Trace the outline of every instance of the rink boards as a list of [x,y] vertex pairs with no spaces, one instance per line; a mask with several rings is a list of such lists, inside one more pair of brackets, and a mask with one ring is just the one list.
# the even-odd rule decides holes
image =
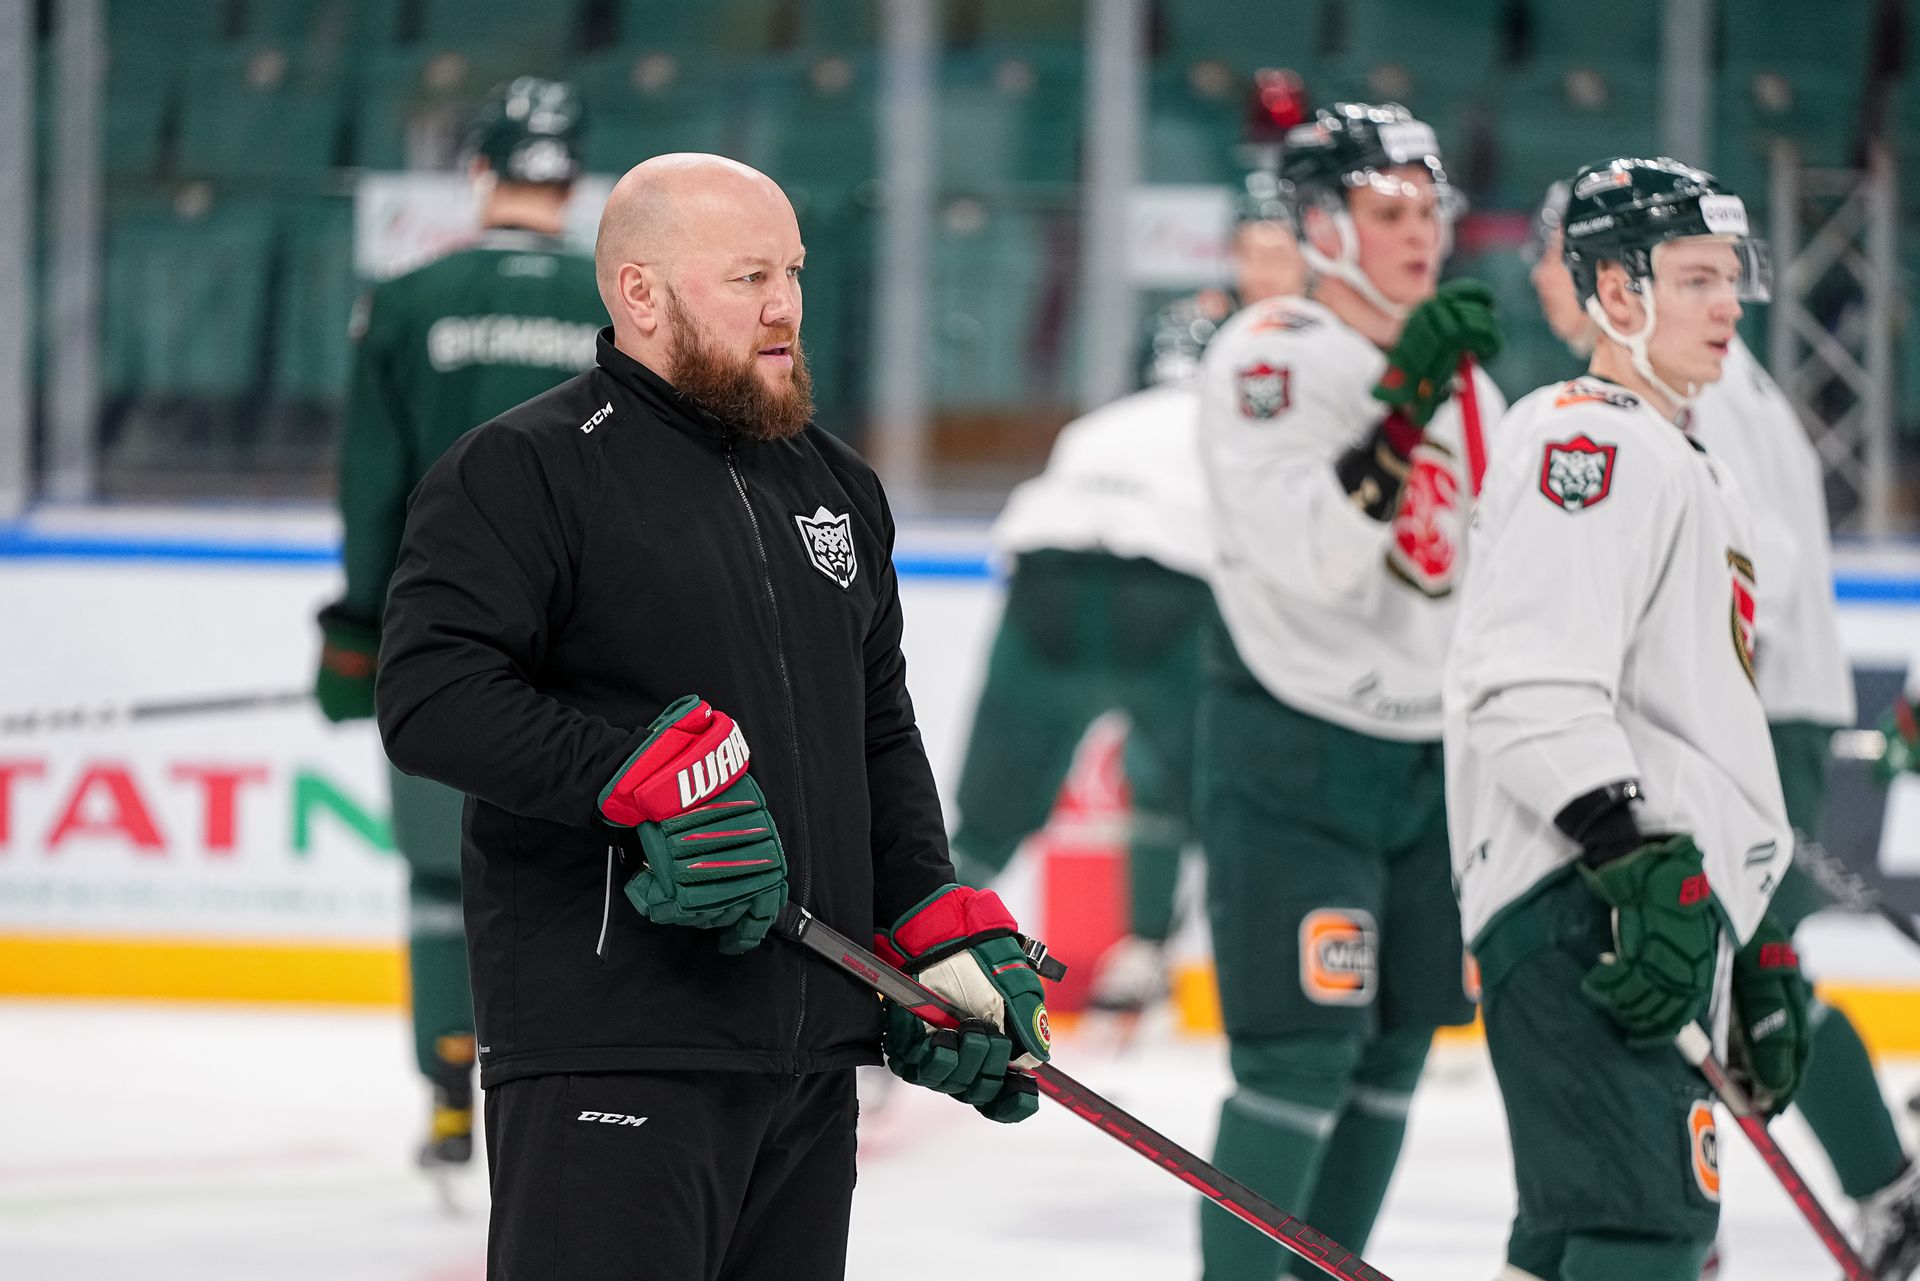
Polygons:
[[[391,1004],[404,999],[404,880],[387,825],[385,767],[369,724],[330,726],[307,704],[259,710],[176,716],[137,724],[0,734],[0,994]],[[318,645],[313,613],[339,589],[331,522],[321,516],[214,515],[57,513],[0,533],[0,647],[9,671],[0,719],[28,709],[65,711],[228,694],[289,692],[308,685]],[[911,688],[942,793],[950,796],[1001,595],[977,525],[905,529],[899,554]],[[1881,1049],[1920,1049],[1920,954],[1878,921],[1839,917],[1812,922],[1805,948],[1827,991],[1861,1017]],[[1861,679],[1863,706],[1880,707],[1920,649],[1920,550],[1842,555],[1839,592],[1843,636]],[[1883,801],[1861,772],[1836,780],[1834,845],[1904,894],[1920,884],[1920,779],[1903,782]],[[1182,1011],[1203,1030],[1213,1019],[1204,939],[1195,925],[1183,939]],[[1008,889],[1017,913],[1035,914],[1040,878],[1017,864]]]

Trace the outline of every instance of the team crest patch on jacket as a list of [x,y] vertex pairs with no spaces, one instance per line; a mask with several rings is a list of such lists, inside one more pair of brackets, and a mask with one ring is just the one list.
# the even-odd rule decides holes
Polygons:
[[848,588],[857,575],[857,560],[851,532],[850,514],[835,515],[821,505],[810,518],[796,514],[794,518],[812,566],[843,589]]
[[1272,419],[1290,406],[1290,370],[1284,367],[1275,367],[1262,361],[1239,371],[1237,377],[1241,412],[1243,416],[1256,419]]
[[1541,469],[1539,487],[1543,495],[1562,509],[1572,512],[1585,510],[1603,501],[1609,495],[1617,445],[1597,443],[1583,434],[1564,442],[1549,442],[1545,449]]

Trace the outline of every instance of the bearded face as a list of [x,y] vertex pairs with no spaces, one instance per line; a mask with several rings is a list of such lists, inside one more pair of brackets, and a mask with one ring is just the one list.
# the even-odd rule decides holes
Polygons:
[[[808,426],[814,411],[810,377],[796,329],[766,332],[750,351],[731,352],[689,312],[671,286],[665,288],[665,314],[671,328],[670,348],[671,382],[677,391],[733,429],[750,438],[770,441],[791,438]],[[759,352],[770,345],[789,343],[792,364],[783,386],[770,386],[760,367]]]

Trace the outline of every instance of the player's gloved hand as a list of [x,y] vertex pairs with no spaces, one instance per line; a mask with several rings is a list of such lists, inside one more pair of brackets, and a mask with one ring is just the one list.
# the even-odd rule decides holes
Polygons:
[[906,912],[891,928],[875,934],[875,949],[884,959],[916,977],[974,1019],[1013,1039],[1013,1067],[1032,1067],[1050,1058],[1050,1028],[1041,981],[1018,941],[1016,923],[995,893],[949,884]]
[[374,715],[375,677],[380,639],[380,627],[346,612],[338,602],[323,609],[318,617],[322,635],[322,646],[314,687],[314,696],[323,715],[333,723],[370,718]]
[[1638,1049],[1664,1044],[1702,1011],[1712,983],[1717,933],[1710,888],[1699,851],[1690,836],[1683,834],[1649,839],[1631,851],[1594,867],[1584,862],[1579,869],[1589,888],[1613,907],[1614,953],[1602,957],[1582,982],[1583,991],[1606,1010],[1624,1030],[1628,1044]]
[[1416,305],[1407,315],[1399,338],[1388,357],[1388,367],[1372,393],[1374,397],[1403,414],[1413,426],[1424,429],[1439,406],[1451,395],[1453,379],[1462,355],[1470,353],[1487,362],[1501,351],[1501,336],[1494,314],[1494,296],[1489,286],[1475,280],[1457,280],[1440,285],[1434,296]]
[[693,695],[672,703],[652,724],[645,740],[600,795],[600,812],[609,823],[637,827],[647,866],[628,881],[624,892],[636,908],[656,923],[720,930],[720,951],[741,954],[760,944],[786,901],[786,859],[762,792],[746,770],[750,752],[734,721]]
[[1026,1119],[1037,1110],[1037,1087],[1031,1077],[1009,1070],[1013,1043],[1009,1037],[983,1022],[968,1020],[956,1029],[933,1029],[899,1004],[887,1000],[885,1005],[886,1024],[883,1034],[883,1051],[889,1070],[906,1082],[954,1096],[996,1122],[1011,1123]]
[[1903,773],[1920,771],[1920,721],[1911,702],[1902,693],[1880,720],[1879,727],[1885,740],[1885,753],[1872,764],[1875,778],[1885,786]]
[[1788,933],[1771,914],[1767,914],[1735,958],[1732,976],[1733,1015],[1728,1068],[1745,1079],[1756,1104],[1772,1116],[1784,1110],[1802,1081],[1810,1052],[1808,1024],[1809,991]]

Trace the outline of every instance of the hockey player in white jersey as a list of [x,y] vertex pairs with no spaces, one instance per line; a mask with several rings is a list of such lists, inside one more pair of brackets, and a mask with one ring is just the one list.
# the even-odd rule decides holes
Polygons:
[[[1624,158],[1582,169],[1572,183],[1562,254],[1597,333],[1589,375],[1526,396],[1505,417],[1468,551],[1460,620],[1445,682],[1448,805],[1462,921],[1481,970],[1486,1034],[1508,1117],[1520,1201],[1508,1246],[1508,1276],[1575,1281],[1695,1281],[1717,1225],[1719,1177],[1706,1087],[1670,1043],[1680,1026],[1703,1018],[1729,1027],[1731,1062],[1771,1110],[1786,1106],[1807,1060],[1806,988],[1785,931],[1766,909],[1791,856],[1792,836],[1755,680],[1757,535],[1732,473],[1685,434],[1690,398],[1721,377],[1744,299],[1764,296],[1764,279],[1741,201],[1705,174],[1669,159]],[[1731,955],[1730,980],[1715,981],[1723,952]]]
[[[1196,762],[1196,813],[1208,869],[1209,915],[1236,1091],[1223,1105],[1215,1159],[1222,1168],[1342,1241],[1363,1249],[1399,1153],[1410,1100],[1436,1027],[1469,1020],[1461,941],[1449,891],[1440,748],[1440,671],[1454,611],[1452,588],[1473,487],[1477,440],[1454,389],[1461,356],[1492,357],[1499,343],[1486,288],[1468,281],[1436,288],[1455,206],[1431,129],[1397,105],[1337,104],[1287,135],[1280,169],[1315,278],[1310,298],[1276,298],[1241,311],[1210,344],[1202,368],[1201,446],[1216,536],[1215,598]],[[1270,1280],[1284,1269],[1278,1247],[1209,1206],[1200,1224],[1207,1281]],[[1476,370],[1472,397],[1489,424],[1504,407],[1492,382]]]
[[1093,720],[1118,709],[1129,719],[1123,759],[1133,807],[1128,839],[1128,934],[1099,957],[1090,999],[1097,1008],[1137,1012],[1166,994],[1165,943],[1172,929],[1180,860],[1191,833],[1192,774],[1201,624],[1212,608],[1207,581],[1212,552],[1196,441],[1198,401],[1193,382],[1207,329],[1173,317],[1154,337],[1147,389],[1097,409],[1063,428],[1042,474],[1016,487],[991,534],[997,555],[1012,562],[1007,597],[975,715],[958,789],[959,822],[951,842],[957,873],[969,884],[982,888],[999,875],[1023,841],[1044,826],[1080,742]]
[[[1791,404],[1737,336],[1732,339],[1720,379],[1702,389],[1694,400],[1687,431],[1732,473],[1753,514],[1759,627],[1755,680],[1767,717],[1789,819],[1797,840],[1819,836],[1823,820],[1831,734],[1856,719],[1851,670],[1838,636],[1822,464]],[[1844,1009],[1828,1006],[1815,997],[1808,1016],[1812,1044],[1807,1073],[1794,1101],[1831,1160],[1843,1191],[1861,1205],[1860,1253],[1877,1274],[1905,1278],[1920,1264],[1920,1173],[1904,1149],[1865,1046]],[[1556,334],[1579,354],[1591,354],[1599,329],[1581,305],[1561,255],[1561,234],[1570,185],[1562,181],[1550,189],[1541,211],[1542,250],[1532,274],[1544,313]],[[1829,901],[1797,864],[1782,874],[1769,910],[1789,932]]]

